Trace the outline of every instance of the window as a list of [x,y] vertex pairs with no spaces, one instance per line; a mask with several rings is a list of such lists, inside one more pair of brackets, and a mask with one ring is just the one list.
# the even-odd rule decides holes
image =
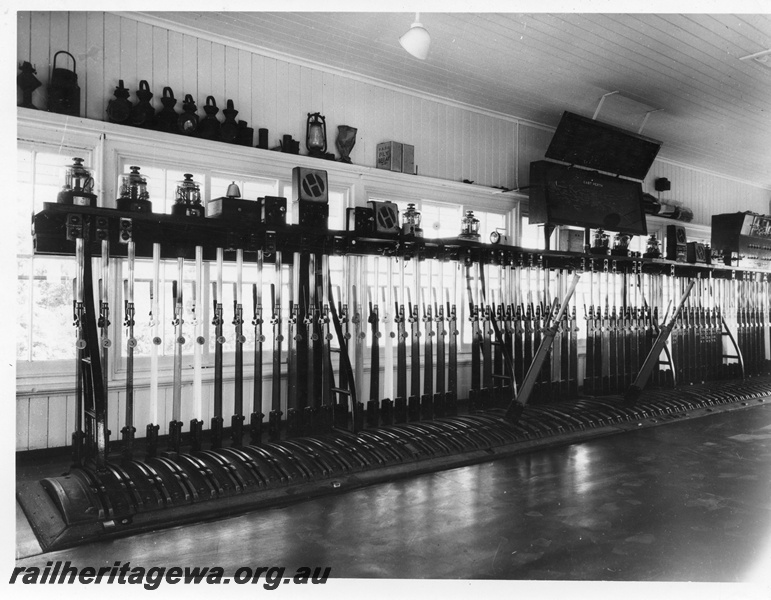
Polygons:
[[31,373],[32,363],[47,362],[46,374],[52,374],[59,367],[71,367],[70,359],[75,360],[72,293],[76,268],[74,260],[67,257],[33,256],[33,238],[31,228],[31,216],[44,208],[45,202],[54,202],[62,186],[65,167],[72,164],[72,157],[77,156],[84,158],[86,166],[91,162],[91,152],[84,148],[33,146],[23,143],[18,147],[16,215],[18,225],[16,235],[17,269],[18,280],[16,302],[17,306],[16,351],[19,373]]

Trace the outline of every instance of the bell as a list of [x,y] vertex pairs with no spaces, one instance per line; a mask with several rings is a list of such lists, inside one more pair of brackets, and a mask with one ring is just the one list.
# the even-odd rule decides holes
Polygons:
[[231,198],[240,198],[241,194],[238,185],[233,182],[227,187],[226,197]]
[[[54,55],[52,72],[48,87],[48,111],[78,117],[80,106],[80,89],[77,82],[77,75],[75,71],[76,62],[73,56],[69,52],[63,51],[59,51]],[[57,59],[60,54],[66,54],[72,59],[73,67],[72,71],[63,68],[57,67]]]
[[57,203],[93,207],[96,205],[96,195],[92,193],[94,182],[90,170],[84,167],[82,158],[73,158],[73,165],[65,168],[65,183],[62,189],[57,196]]

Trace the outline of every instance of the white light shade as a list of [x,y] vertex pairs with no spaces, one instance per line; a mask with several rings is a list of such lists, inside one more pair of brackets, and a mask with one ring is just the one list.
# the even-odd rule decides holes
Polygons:
[[431,39],[427,30],[417,21],[411,25],[411,29],[401,36],[399,40],[401,45],[405,50],[418,59],[425,60],[428,54]]

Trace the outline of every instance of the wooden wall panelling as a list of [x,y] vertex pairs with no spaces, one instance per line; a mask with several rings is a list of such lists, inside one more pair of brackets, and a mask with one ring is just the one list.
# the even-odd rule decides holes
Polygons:
[[471,126],[472,115],[467,111],[462,111],[461,120],[461,125],[462,129],[460,150],[461,154],[461,175],[460,179],[474,180],[476,176],[475,170],[472,165],[470,154],[470,147],[472,135],[472,124]]
[[[164,108],[160,99],[163,95],[163,89],[169,85],[168,54],[168,31],[158,27],[154,27],[152,36],[153,54],[152,72],[153,84],[151,88],[154,95],[152,101],[153,107],[158,111]],[[176,98],[179,91],[172,88]]]
[[437,171],[436,176],[443,179],[448,179],[447,159],[449,148],[447,113],[447,105],[443,103],[437,103],[436,135],[438,139],[436,147]]
[[135,388],[134,393],[134,425],[136,429],[135,437],[142,438],[146,437],[146,425],[151,422],[151,417],[149,413],[150,403],[150,392],[149,387],[145,388]]
[[[303,77],[302,68],[298,65],[289,63],[287,66],[287,89],[289,90],[283,100],[287,107],[287,112],[288,118],[290,123],[300,122],[305,123],[307,118],[307,112],[314,112],[321,109],[316,109],[311,106],[310,93],[311,84],[308,72],[307,91],[304,104],[301,89]],[[302,131],[302,135],[295,134],[294,131],[286,130],[285,133],[291,133],[295,139],[300,139],[300,149],[301,153],[305,153],[305,130],[303,125]]]
[[47,110],[47,87],[50,77],[50,61],[52,57],[50,53],[50,30],[51,12],[33,11],[30,16],[30,32],[31,46],[29,56],[30,62],[36,67],[37,77],[43,84],[33,92],[32,102],[37,108],[43,110]]
[[133,103],[136,101],[135,90],[138,84],[138,58],[137,33],[139,23],[130,19],[122,18],[120,20],[120,78],[124,80],[124,85],[131,90],[131,95],[128,99]]
[[333,102],[330,110],[337,116],[337,123],[334,131],[328,132],[330,139],[330,151],[334,151],[337,155],[338,153],[335,142],[337,138],[338,131],[337,126],[342,125],[356,126],[349,123],[347,111],[348,106],[346,101],[348,97],[346,93],[350,80],[346,78],[335,76],[333,94]]
[[[31,35],[31,20],[32,16],[30,12],[19,12],[17,15],[17,54],[18,62],[28,61],[31,62],[30,57],[32,44]],[[22,98],[19,94],[19,100]]]
[[223,416],[225,427],[230,427],[231,417],[234,413],[234,407],[235,403],[234,394],[235,388],[234,381],[226,379],[223,382]]
[[[252,54],[244,50],[238,50],[238,88],[232,98],[234,100],[235,108],[239,112],[236,116],[236,120],[243,120],[247,122],[248,126],[253,127],[252,118],[252,93],[253,83],[251,78],[252,72]],[[253,146],[257,143],[253,141],[250,145]]]
[[204,114],[201,108],[206,99],[207,81],[199,81],[198,70],[198,40],[194,37],[187,35],[183,35],[182,44],[182,85],[185,95],[190,94],[196,102],[199,116]]
[[137,49],[137,57],[136,76],[130,87],[132,91],[131,101],[133,105],[139,101],[136,92],[139,88],[139,84],[141,80],[147,80],[150,90],[154,95],[159,84],[154,80],[153,65],[154,61],[153,48],[153,27],[145,23],[137,23],[136,39]]
[[57,64],[58,68],[74,69],[77,75],[80,88],[80,97],[79,116],[86,116],[86,91],[88,87],[88,74],[86,62],[87,41],[86,30],[86,12],[69,12],[66,20],[67,30],[67,46],[60,49],[65,49],[74,57],[75,65],[68,55],[60,55]]
[[264,79],[262,83],[265,92],[263,97],[265,102],[264,115],[264,126],[268,128],[270,136],[269,143],[270,148],[277,146],[282,133],[278,129],[276,113],[277,109],[278,97],[276,81],[277,71],[277,62],[274,58],[264,57]]
[[[224,94],[220,97],[216,98],[220,111],[226,106],[226,100],[229,98],[237,102],[239,87],[239,51],[235,48],[226,46],[225,51],[225,89]],[[222,121],[223,115],[219,114],[218,117]]]
[[[335,142],[337,130],[337,125],[341,123],[340,119],[341,117],[340,112],[335,110],[335,100],[334,93],[336,76],[325,71],[322,75],[322,84],[320,108],[314,108],[313,112],[320,111],[325,118],[327,130],[327,152],[331,152],[336,153]],[[305,123],[308,115],[301,115],[301,123]],[[302,153],[307,152],[303,146]],[[305,130],[303,125],[303,132]]]
[[525,124],[520,124],[518,134],[518,172],[519,186],[522,187],[529,185],[529,176],[530,162],[540,160],[542,160],[553,135],[553,131],[538,128]]
[[220,57],[224,62],[224,52],[215,58],[215,52],[212,46],[218,46],[206,40],[198,39],[197,46],[198,94],[193,94],[198,108],[198,114],[204,118],[206,114],[204,108],[208,96],[212,94],[220,110],[224,105],[223,101],[224,93],[224,80],[219,75],[215,75],[218,71],[221,75],[223,65],[217,62]]
[[[53,61],[55,53],[61,50],[68,50],[69,46],[69,13],[56,11],[51,13],[50,29],[48,33],[50,44],[49,62],[52,70],[53,66]],[[65,55],[60,55],[57,63],[57,67],[72,69],[72,65],[70,59]]]
[[275,80],[274,88],[277,100],[275,108],[275,127],[277,135],[280,139],[284,134],[290,134],[295,140],[300,139],[298,131],[293,125],[293,120],[290,114],[290,108],[288,102],[288,94],[292,93],[289,81],[289,65],[284,61],[276,61]]
[[366,87],[363,82],[356,80],[353,83],[353,117],[351,120],[357,128],[357,143],[352,156],[352,161],[358,164],[369,165],[366,161],[368,140],[366,129]]
[[48,435],[47,421],[49,417],[48,410],[49,396],[39,396],[29,398],[28,427],[28,449],[33,450],[47,447]]
[[395,92],[393,96],[392,109],[393,107],[393,123],[391,131],[392,140],[408,143],[411,138],[412,123],[411,106],[411,99],[399,92]]
[[[103,69],[104,77],[102,81],[103,88],[102,91],[104,102],[103,106],[106,111],[109,101],[114,98],[114,92],[120,78],[122,78],[121,69],[121,18],[112,14],[106,13],[104,16],[104,56]],[[107,120],[107,115],[105,111],[99,114],[89,112],[88,117],[98,120]]]
[[191,92],[185,90],[185,83],[183,75],[183,55],[184,51],[183,34],[173,31],[169,31],[167,45],[168,50],[167,59],[167,86],[171,88],[177,100],[177,104],[175,108],[177,112],[181,111],[182,102],[186,94]]
[[380,125],[383,137],[379,139],[377,143],[385,141],[395,141],[403,143],[409,143],[409,135],[405,137],[399,133],[396,102],[396,95],[392,89],[384,89],[382,96],[382,106],[380,116]]
[[[266,121],[266,98],[269,94],[265,87],[265,77],[264,56],[256,55],[252,55],[251,66],[251,85],[252,97],[251,101],[252,113],[252,119],[251,123],[255,130],[255,145],[257,144],[258,138],[258,128],[268,128]],[[269,134],[274,132],[269,131]]]
[[218,43],[208,43],[199,47],[199,70],[202,63],[205,69],[203,77],[199,77],[198,92],[199,104],[201,108],[201,114],[205,114],[202,108],[205,104],[207,96],[213,95],[221,109],[225,104],[225,97],[227,92],[226,69],[227,62],[226,47]]
[[[37,66],[31,61],[30,56],[32,43],[31,42],[31,14],[28,12],[19,12],[17,15],[17,65],[21,65],[25,61],[30,62],[37,71]],[[17,105],[22,102],[22,91],[17,87]],[[42,82],[39,71],[38,70],[37,75],[38,80]],[[18,70],[17,75],[21,72]],[[40,90],[42,86],[37,88]]]
[[105,74],[104,68],[105,62],[104,49],[105,45],[104,36],[104,12],[87,12],[85,13],[86,22],[84,39],[86,44],[83,66],[85,77],[85,86],[81,91],[83,101],[82,106],[82,114],[88,118],[101,119],[106,119]]
[[40,426],[47,428],[47,436],[46,447],[58,447],[65,446],[68,442],[69,434],[67,430],[67,396],[62,395],[60,396],[50,396],[48,399],[48,410],[46,422]]
[[[307,112],[315,113],[316,112],[324,112],[324,72],[315,69],[311,69],[311,103],[304,110],[304,115],[307,119]],[[303,126],[301,140],[305,138],[304,134],[305,130],[304,125]],[[300,145],[303,151],[305,150],[303,144]],[[305,119],[303,119],[303,124],[305,124]]]
[[30,398],[26,397],[17,398],[16,407],[16,450],[29,450],[29,406]]

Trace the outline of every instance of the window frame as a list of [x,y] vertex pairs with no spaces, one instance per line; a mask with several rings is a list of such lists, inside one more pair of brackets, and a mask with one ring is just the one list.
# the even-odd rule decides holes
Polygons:
[[[389,197],[399,201],[427,201],[438,204],[461,204],[468,209],[505,214],[510,245],[516,245],[519,233],[519,216],[524,195],[491,188],[420,176],[392,173],[369,167],[321,160],[301,155],[295,155],[166,134],[80,118],[67,117],[25,109],[17,109],[17,145],[43,145],[70,153],[77,151],[90,152],[89,166],[93,168],[99,207],[115,207],[119,177],[128,163],[184,172],[206,172],[203,198],[209,198],[211,176],[235,180],[254,178],[277,180],[278,196],[285,196],[291,207],[291,200],[286,193],[291,184],[291,169],[296,166],[327,170],[330,190],[343,195],[343,222],[340,229],[345,229],[345,209],[355,206],[366,206],[370,197]],[[72,375],[73,362],[62,360],[55,371],[50,369],[50,361],[30,362],[17,369],[17,395],[71,393],[74,387]],[[116,298],[112,298],[110,334],[114,348],[123,348],[123,335],[121,286],[116,285],[122,277],[120,260],[111,271]],[[109,361],[108,381],[116,387],[125,382],[125,359],[117,360],[114,350]],[[135,387],[149,385],[149,358],[135,358]],[[172,381],[172,357],[166,355],[160,362],[159,384],[166,385]],[[234,370],[231,351],[225,355],[225,378],[233,378]],[[204,369],[203,382],[213,378],[213,369]],[[205,302],[204,318],[210,320],[212,311]],[[245,352],[245,366],[251,365],[251,352]],[[251,318],[245,318],[245,325],[249,328]],[[367,355],[365,373],[370,369]]]

